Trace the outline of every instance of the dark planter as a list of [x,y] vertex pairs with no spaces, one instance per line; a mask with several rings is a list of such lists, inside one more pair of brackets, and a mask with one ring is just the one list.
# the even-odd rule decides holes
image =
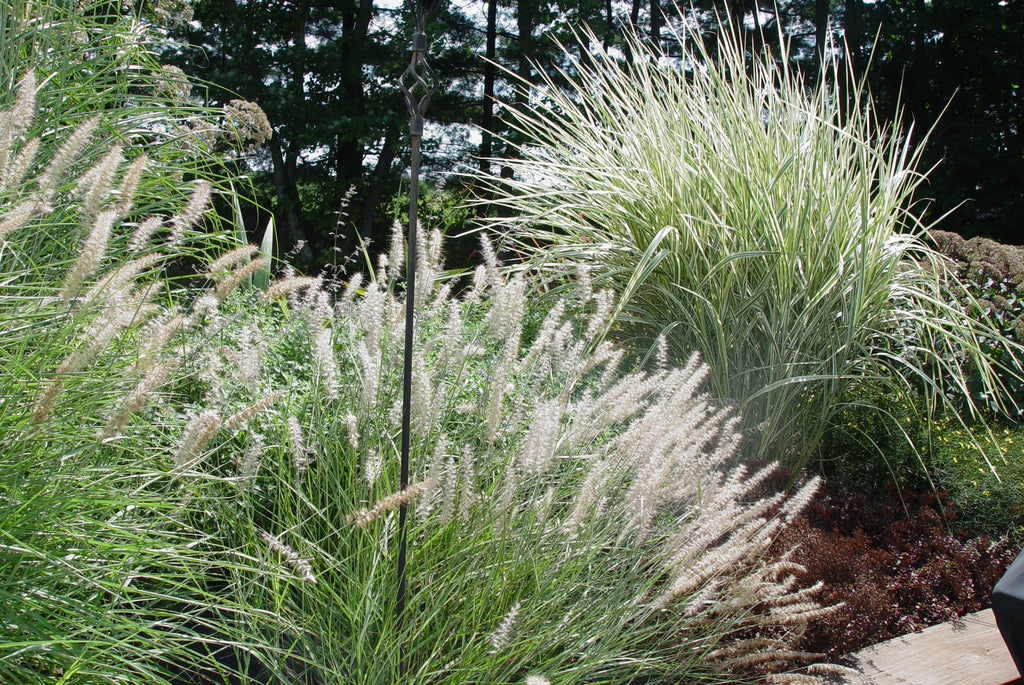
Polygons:
[[1019,672],[1024,676],[1024,550],[1022,550],[993,589],[992,598],[992,606],[998,628]]

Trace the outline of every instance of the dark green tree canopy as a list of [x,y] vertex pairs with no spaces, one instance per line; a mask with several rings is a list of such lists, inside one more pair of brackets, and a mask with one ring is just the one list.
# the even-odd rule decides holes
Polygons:
[[[1024,5],[1014,0],[781,0],[778,4],[760,0],[697,0],[681,13],[676,4],[657,0],[521,0],[442,3],[427,29],[430,61],[438,75],[438,89],[429,107],[424,169],[438,179],[461,165],[483,166],[498,175],[502,169],[485,160],[505,154],[503,108],[530,104],[514,79],[534,80],[538,70],[571,69],[554,38],[583,60],[590,46],[579,43],[573,28],[587,23],[606,46],[619,42],[618,27],[627,22],[641,26],[653,41],[663,42],[678,21],[699,21],[712,33],[724,17],[749,34],[751,50],[769,49],[784,34],[807,78],[815,79],[819,50],[849,46],[853,70],[868,75],[866,83],[883,117],[913,124],[913,136],[931,135],[925,166],[935,167],[916,201],[927,222],[949,213],[942,226],[968,235],[985,235],[1010,243],[1024,243],[1019,217],[1024,215],[1024,159],[1021,82],[1024,77]],[[239,96],[259,103],[273,124],[274,138],[251,161],[251,172],[265,195],[262,202],[275,214],[285,249],[304,240],[310,264],[334,261],[336,252],[352,253],[361,238],[381,242],[391,220],[388,198],[400,193],[407,152],[407,113],[396,82],[409,60],[410,5],[359,0],[326,3],[315,0],[196,0],[193,19],[170,30],[180,44],[167,55],[193,75],[223,88],[208,91],[214,103]]]

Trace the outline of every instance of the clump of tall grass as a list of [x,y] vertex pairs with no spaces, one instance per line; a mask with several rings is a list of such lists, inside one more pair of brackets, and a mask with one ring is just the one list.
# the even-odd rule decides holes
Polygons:
[[909,200],[926,176],[916,168],[921,154],[906,131],[877,120],[871,102],[832,51],[827,50],[823,72],[811,87],[792,66],[784,36],[779,54],[745,45],[736,27],[723,26],[713,51],[698,32],[684,27],[666,54],[627,33],[630,59],[596,47],[568,73],[547,75],[530,94],[531,108],[510,112],[510,124],[526,138],[514,158],[501,161],[515,172],[513,179],[482,180],[494,194],[494,202],[516,215],[495,225],[537,270],[581,284],[576,265],[584,264],[593,283],[616,289],[621,301],[613,316],[616,333],[642,349],[663,335],[675,360],[698,350],[711,370],[707,384],[716,400],[736,403],[754,448],[797,467],[813,454],[837,409],[858,400],[858,385],[884,383],[895,395],[922,388],[948,408],[969,395],[968,376],[976,369],[989,394],[1007,397],[983,339],[1020,349],[952,303],[942,288],[964,291],[932,248]]
[[[773,466],[755,472],[730,464],[740,440],[737,417],[701,390],[709,371],[696,354],[685,363],[644,372],[625,369],[623,352],[596,338],[615,302],[610,292],[578,292],[544,312],[533,308],[527,280],[503,276],[486,241],[487,260],[459,298],[451,295],[452,284],[437,282],[442,237],[435,231],[422,248],[412,392],[413,442],[410,487],[399,490],[398,457],[404,298],[396,290],[398,271],[385,255],[368,281],[357,274],[335,300],[313,279],[289,277],[266,290],[229,297],[205,328],[204,353],[192,363],[204,393],[193,413],[223,420],[282,392],[268,411],[221,434],[195,469],[218,474],[233,486],[209,506],[222,533],[243,556],[269,559],[290,575],[289,582],[266,583],[239,573],[236,588],[258,606],[271,607],[302,630],[274,635],[292,650],[286,677],[350,684],[403,681],[438,683],[588,683],[729,681],[746,667],[804,657],[789,646],[811,619],[827,611],[813,600],[818,588],[798,588],[799,566],[764,556],[778,529],[815,494],[816,480],[791,496],[764,494]],[[400,623],[395,616],[396,520],[399,506],[409,507],[407,605]]]
[[[172,466],[185,421],[168,407],[168,388],[183,354],[181,333],[193,324],[194,315],[175,309],[162,269],[197,248],[218,242],[204,237],[196,225],[207,209],[209,182],[184,183],[170,171],[194,173],[213,166],[215,157],[195,150],[186,155],[169,143],[176,120],[218,122],[220,113],[189,105],[187,114],[158,96],[161,70],[147,50],[145,26],[89,4],[14,3],[0,7],[0,64],[9,83],[0,122],[0,367],[0,624],[0,681],[7,683],[170,683],[183,672],[222,677],[248,670],[251,653],[265,654],[251,626],[258,621],[277,622],[271,612],[218,595],[208,570],[260,565],[233,555],[186,513]],[[129,425],[146,428],[131,440],[123,434]],[[201,502],[202,484],[191,484],[192,499]],[[274,577],[276,567],[264,564],[265,577]]]

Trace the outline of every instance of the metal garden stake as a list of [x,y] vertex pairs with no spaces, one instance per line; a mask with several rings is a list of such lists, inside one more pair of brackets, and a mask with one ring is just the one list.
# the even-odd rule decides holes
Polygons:
[[[417,234],[420,151],[424,125],[423,117],[434,89],[436,75],[426,59],[427,43],[424,28],[427,17],[435,10],[439,0],[414,0],[416,25],[412,45],[412,59],[399,81],[410,115],[411,153],[409,222],[407,252],[407,279],[404,353],[400,485],[402,491],[409,486],[409,464],[411,408],[411,375],[414,331],[415,286],[417,247]],[[396,613],[399,628],[402,623],[405,605],[406,565],[406,531],[407,505],[402,503],[399,510]],[[400,669],[404,675],[404,655],[401,660]]]

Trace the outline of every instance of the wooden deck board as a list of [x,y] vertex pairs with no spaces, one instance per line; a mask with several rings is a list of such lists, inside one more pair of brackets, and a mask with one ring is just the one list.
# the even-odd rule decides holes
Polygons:
[[850,665],[861,674],[847,677],[844,682],[850,685],[1003,685],[1017,680],[1019,675],[998,631],[991,609],[965,616],[954,624],[946,623],[931,627],[921,632],[908,635],[875,645],[850,656]]

